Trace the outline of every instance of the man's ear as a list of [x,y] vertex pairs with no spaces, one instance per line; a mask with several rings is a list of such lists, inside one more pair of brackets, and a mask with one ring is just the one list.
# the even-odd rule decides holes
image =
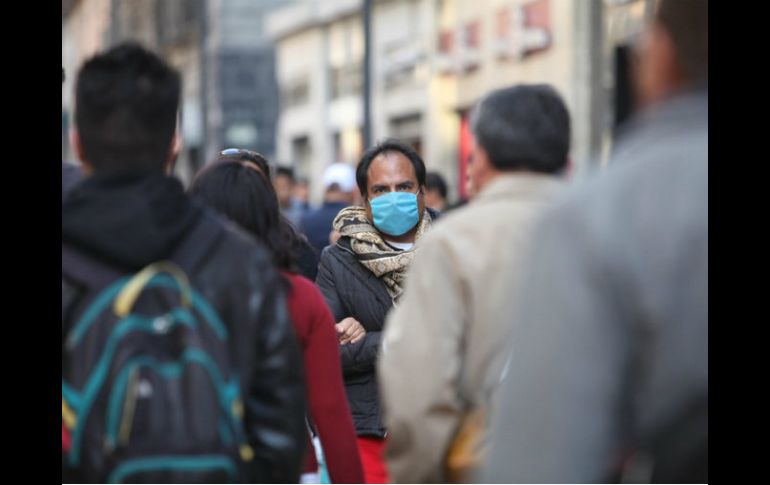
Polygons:
[[93,168],[90,162],[86,158],[79,135],[79,133],[76,128],[72,128],[69,133],[71,145],[77,158],[81,164],[81,169],[84,175],[89,176],[93,173]]
[[668,31],[661,24],[656,22],[650,28],[643,36],[639,45],[638,62],[634,67],[634,89],[640,108],[651,105],[661,101],[682,88],[684,78],[677,55],[673,39]]
[[168,175],[172,174],[179,154],[181,151],[183,145],[181,136],[177,130],[174,134],[169,149],[169,153],[166,161],[164,166],[166,174]]

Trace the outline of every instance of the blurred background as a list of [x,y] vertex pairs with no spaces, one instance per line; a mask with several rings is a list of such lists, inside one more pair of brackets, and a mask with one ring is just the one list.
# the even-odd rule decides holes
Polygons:
[[159,53],[182,73],[181,121],[184,146],[175,171],[186,185],[201,166],[213,160],[222,148],[235,147],[256,150],[278,165],[292,167],[296,176],[309,182],[310,202],[317,205],[323,196],[322,173],[334,161],[355,165],[364,149],[384,137],[396,137],[411,144],[423,156],[428,170],[440,172],[449,184],[449,201],[464,198],[466,165],[470,147],[468,115],[475,102],[491,90],[517,83],[550,83],[557,88],[569,107],[573,123],[572,168],[579,171],[606,160],[612,145],[612,133],[633,109],[628,76],[630,46],[654,11],[654,0],[62,0],[62,63],[68,77],[62,87],[62,160],[75,161],[67,136],[72,121],[73,89],[78,67],[93,54],[126,40],[135,40]]

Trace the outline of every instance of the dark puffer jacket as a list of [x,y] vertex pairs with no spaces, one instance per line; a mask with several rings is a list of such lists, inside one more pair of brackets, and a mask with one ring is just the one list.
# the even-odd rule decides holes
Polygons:
[[[365,337],[357,343],[340,346],[341,358],[347,395],[356,430],[358,436],[368,436],[385,437],[386,431],[382,416],[376,372],[376,363],[380,347],[380,342],[386,316],[394,304],[384,283],[358,261],[350,246],[350,238],[341,236],[336,245],[326,247],[322,253],[316,282],[332,312],[337,323],[347,317],[352,317],[359,321],[366,331]],[[432,220],[439,216],[437,212],[427,208]]]
[[385,318],[393,303],[384,283],[371,272],[359,263],[351,249],[349,237],[341,237],[336,245],[326,247],[322,254],[316,283],[319,287],[337,322],[347,317],[352,317],[359,321],[366,331],[364,338],[356,343],[340,346],[340,350],[346,391],[357,435],[385,437],[385,428],[381,413],[378,387],[375,368]]
[[[266,251],[249,237],[205,208],[199,206],[185,196],[181,183],[172,177],[152,176],[94,176],[75,187],[62,207],[62,241],[67,245],[113,266],[116,272],[131,273],[154,261],[175,257],[180,246],[192,244],[200,254],[196,263],[184,268],[194,287],[214,306],[234,336],[232,350],[241,373],[245,408],[246,433],[255,454],[249,476],[245,477],[250,483],[298,483],[305,440],[304,415],[304,387],[299,350],[287,312],[283,287]],[[62,341],[95,289],[88,289],[88,282],[67,278],[63,267],[62,296]],[[69,477],[82,483],[84,477]],[[65,358],[63,371],[68,367]]]

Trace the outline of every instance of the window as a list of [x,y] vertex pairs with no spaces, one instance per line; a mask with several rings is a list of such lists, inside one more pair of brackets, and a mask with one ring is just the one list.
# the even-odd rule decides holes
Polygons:
[[309,98],[309,83],[307,79],[296,80],[289,83],[287,87],[283,89],[281,94],[282,102],[285,107],[293,107],[302,105],[308,102]]
[[511,31],[511,19],[510,10],[507,8],[498,11],[496,19],[496,39],[503,39],[509,36]]
[[439,52],[443,54],[450,54],[453,49],[454,40],[454,36],[452,31],[445,31],[440,33],[439,40]]
[[465,26],[465,46],[472,48],[478,48],[480,45],[480,24],[479,20],[474,22],[470,23]]
[[163,45],[171,44],[185,40],[190,35],[197,30],[200,16],[198,5],[198,0],[164,0],[156,3],[156,29],[159,41]]
[[522,10],[524,30],[524,38],[523,55],[529,55],[547,49],[551,44],[549,0],[536,0],[524,5]]
[[358,95],[361,91],[363,82],[362,63],[357,62],[337,67],[332,67],[332,99],[334,99],[348,95]]
[[291,144],[291,157],[292,165],[295,169],[295,176],[307,177],[309,174],[312,158],[312,154],[310,140],[308,136],[300,136],[292,139]]

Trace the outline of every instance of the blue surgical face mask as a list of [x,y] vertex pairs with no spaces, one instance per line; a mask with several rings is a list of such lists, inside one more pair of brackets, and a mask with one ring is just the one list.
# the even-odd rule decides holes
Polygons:
[[417,195],[410,192],[391,192],[377,197],[370,201],[371,211],[375,227],[383,233],[393,236],[400,236],[406,233],[414,227],[419,222],[419,213],[417,199]]

